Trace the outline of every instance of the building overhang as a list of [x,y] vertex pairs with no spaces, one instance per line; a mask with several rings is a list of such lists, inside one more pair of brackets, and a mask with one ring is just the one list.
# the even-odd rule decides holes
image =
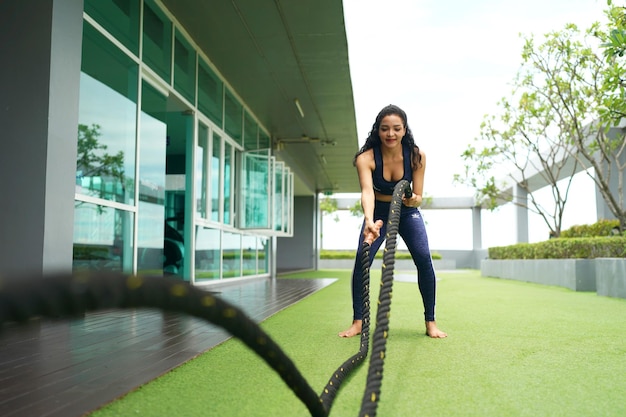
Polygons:
[[200,2],[193,0],[163,0],[163,4],[168,8],[262,125],[269,130],[277,159],[285,161],[295,174],[295,196],[312,195],[321,191],[346,192],[359,192],[358,180],[352,160],[358,148],[355,113],[342,0],[271,1],[243,0]]

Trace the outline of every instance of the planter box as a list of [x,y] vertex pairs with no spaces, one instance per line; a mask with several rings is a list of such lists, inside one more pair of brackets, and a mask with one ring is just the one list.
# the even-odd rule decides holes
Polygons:
[[487,259],[481,261],[481,276],[494,277],[564,287],[576,291],[596,291],[596,269],[594,259],[546,259],[524,260],[495,260]]
[[597,291],[598,295],[621,298],[626,298],[626,259],[622,258],[598,258],[596,261],[595,270]]
[[[354,266],[354,260],[342,259],[333,260],[329,259],[320,259],[318,265],[318,269],[352,269]],[[452,270],[456,269],[456,261],[450,260],[439,259],[437,260],[433,260],[433,266],[435,270]],[[394,264],[394,270],[410,271],[414,271],[416,268],[412,260],[405,259],[407,260],[397,260]],[[380,269],[383,261],[379,259],[375,259],[370,269]]]

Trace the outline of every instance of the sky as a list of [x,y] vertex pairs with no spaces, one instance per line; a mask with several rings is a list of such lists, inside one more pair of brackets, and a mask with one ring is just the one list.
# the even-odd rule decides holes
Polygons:
[[[420,148],[426,153],[427,163],[424,190],[426,196],[440,197],[471,196],[472,190],[453,184],[453,175],[463,173],[463,162],[460,155],[479,133],[480,124],[485,114],[495,114],[499,100],[510,95],[511,84],[521,64],[522,35],[533,35],[538,39],[548,32],[562,29],[566,23],[574,23],[584,29],[595,21],[604,21],[603,11],[607,0],[448,0],[343,0],[358,136],[362,145],[380,109],[388,104],[397,104],[407,113],[408,123]],[[446,210],[424,212],[431,248],[450,249],[471,249],[471,216],[469,210],[458,213]],[[582,174],[576,177],[570,212],[565,214],[564,226],[595,222],[595,199],[592,181]],[[505,206],[496,213],[483,213],[483,247],[515,243],[515,233],[502,233],[502,227],[489,227],[512,221],[513,208]],[[343,213],[341,220],[330,229],[323,231],[324,247],[331,245],[353,246],[351,241],[338,243],[347,232],[338,225],[343,225],[358,236],[359,221]],[[530,241],[545,240],[549,231],[538,218],[530,216]],[[450,230],[461,232],[468,227],[467,238],[450,240]]]

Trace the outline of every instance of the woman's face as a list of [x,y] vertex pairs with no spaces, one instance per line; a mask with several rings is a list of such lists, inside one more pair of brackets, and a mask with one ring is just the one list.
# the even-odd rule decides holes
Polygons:
[[384,117],[381,121],[378,131],[382,146],[392,148],[400,145],[403,138],[406,132],[403,119],[399,115],[391,114]]

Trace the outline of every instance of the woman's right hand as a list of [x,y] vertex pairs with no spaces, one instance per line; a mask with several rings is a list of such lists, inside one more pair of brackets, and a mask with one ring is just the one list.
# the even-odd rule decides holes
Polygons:
[[382,220],[378,220],[375,222],[366,219],[363,232],[364,239],[367,243],[371,245],[380,235],[380,229],[383,224]]

